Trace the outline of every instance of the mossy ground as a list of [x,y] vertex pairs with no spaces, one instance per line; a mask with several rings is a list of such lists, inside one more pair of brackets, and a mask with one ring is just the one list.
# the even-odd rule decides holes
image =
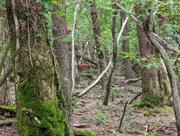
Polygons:
[[75,136],[101,136],[101,135],[95,132],[90,131],[86,130],[76,129],[75,134]]

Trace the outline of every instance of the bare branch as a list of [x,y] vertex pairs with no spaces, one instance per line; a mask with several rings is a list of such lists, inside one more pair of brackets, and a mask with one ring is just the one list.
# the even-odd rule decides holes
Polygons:
[[8,52],[11,47],[11,44],[9,42],[6,47],[5,47],[1,53],[2,55],[0,59],[0,73],[1,73],[4,62]]
[[161,46],[162,45],[166,48],[178,54],[180,54],[180,50],[179,49],[174,47],[175,46],[170,45],[164,40],[156,34],[154,33],[151,34],[160,42]]
[[135,78],[126,80],[125,82],[126,84],[134,82],[137,82],[143,79],[140,77],[139,78]]
[[[94,82],[83,91],[76,97],[81,97],[91,90],[101,79],[104,75],[109,69],[111,66],[112,68],[113,56],[111,56],[110,60],[107,67],[105,69]],[[128,20],[128,16],[123,23],[123,24],[120,31],[118,35],[117,42],[117,48],[119,45],[119,41],[122,35],[122,33],[125,27]]]
[[77,97],[81,97],[91,90],[100,80],[109,69],[112,65],[112,56],[107,67],[106,68],[99,76],[94,82],[83,91],[79,94],[78,95]]
[[74,20],[72,32],[72,93],[74,91],[75,83],[75,28],[76,26],[77,12],[80,5],[78,4],[77,4],[75,9],[74,16]]
[[10,75],[13,70],[13,65],[11,64],[7,71],[4,75],[0,81],[0,87],[4,84],[8,76]]
[[122,124],[125,114],[127,108],[128,102],[126,102],[124,106],[124,108],[122,116],[120,120],[119,127],[118,126],[118,131],[121,132],[121,128]]

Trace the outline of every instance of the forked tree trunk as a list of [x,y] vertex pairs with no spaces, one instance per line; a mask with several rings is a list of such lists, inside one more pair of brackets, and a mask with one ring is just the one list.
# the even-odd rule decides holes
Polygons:
[[[58,108],[58,104],[56,96],[56,89],[54,85],[54,74],[51,56],[50,53],[50,49],[47,45],[47,39],[43,26],[42,6],[40,3],[36,3],[35,0],[23,1],[16,1],[6,0],[7,10],[8,16],[8,22],[9,28],[15,28],[10,30],[11,36],[15,33],[15,37],[10,37],[15,39],[16,47],[16,53],[15,68],[17,80],[17,87],[16,94],[17,98],[16,102],[17,108],[17,124],[19,136],[70,136],[69,130],[65,116],[63,111],[63,107]],[[64,103],[63,98],[63,91],[61,91],[61,95],[59,99]]]
[[[99,41],[100,33],[100,28],[98,20],[98,14],[97,12],[95,0],[93,0],[93,1],[90,6],[91,14],[92,21],[93,25],[93,30],[95,42],[97,52],[98,62],[99,60],[99,65],[100,73],[103,73],[101,72],[105,69],[105,65],[104,63],[105,59],[104,58],[104,54],[102,48],[102,47]],[[106,76],[105,74],[101,80],[102,84],[102,88],[105,89],[106,85]]]
[[[157,68],[143,68],[141,72],[142,80],[142,97],[144,100],[148,100],[156,95],[160,93],[160,87],[158,77],[158,72]],[[146,59],[150,60],[156,57],[155,49],[152,46],[149,40],[146,35],[145,31],[141,28],[139,24],[137,24],[137,33],[139,44],[140,53],[141,57],[145,57]]]
[[[134,75],[132,68],[132,64],[128,58],[125,58],[123,61],[124,74],[126,79],[134,78],[133,77],[133,73]],[[123,52],[129,53],[130,52],[129,39],[127,38],[129,30],[128,24],[126,24],[126,25],[123,32],[123,36],[125,36],[125,39],[123,41],[122,48]],[[126,14],[123,10],[121,13],[121,24],[123,23],[126,18]]]
[[174,106],[173,104],[173,106],[176,119],[176,124],[177,128],[178,136],[180,136],[180,94],[177,86],[176,75],[172,66],[170,62],[170,60],[168,56],[168,55],[165,50],[155,37],[152,32],[149,32],[147,28],[145,28],[146,30],[147,35],[150,40],[154,46],[160,53],[162,57],[164,62],[167,69],[168,75],[169,78],[172,91],[173,101]]

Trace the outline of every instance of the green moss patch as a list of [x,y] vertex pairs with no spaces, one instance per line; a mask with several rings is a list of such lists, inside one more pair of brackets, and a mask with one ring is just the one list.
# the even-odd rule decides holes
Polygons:
[[101,136],[99,133],[86,130],[77,129],[74,131],[74,135],[77,136]]
[[[42,92],[40,91],[43,91],[38,82],[39,81],[25,81],[20,84],[18,89],[17,96],[18,100],[17,117],[18,123],[18,127],[20,131],[20,136],[62,136],[67,135],[63,133],[65,133],[65,120],[62,111],[59,111],[57,103],[57,99],[49,98],[48,97],[48,95],[42,97]],[[53,97],[51,96],[49,96],[49,97]]]
[[16,112],[16,106],[11,105],[7,106],[3,105],[0,105],[0,110],[4,110]]
[[134,106],[138,107],[139,108],[149,107],[152,108],[158,106],[156,105],[160,105],[163,99],[163,95],[162,94],[158,94],[156,95],[155,95],[150,98],[146,99],[142,99],[137,102]]

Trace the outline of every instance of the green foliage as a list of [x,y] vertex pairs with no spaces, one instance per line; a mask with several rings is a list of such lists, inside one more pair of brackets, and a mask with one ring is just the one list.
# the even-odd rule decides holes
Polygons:
[[140,129],[141,126],[139,122],[135,121],[133,121],[130,125],[131,129]]
[[112,92],[111,90],[111,94],[117,97],[120,96],[122,96],[122,92],[118,86],[114,85],[112,85],[111,88]]
[[107,111],[107,107],[103,105],[98,103],[98,110],[96,116],[96,123],[99,124],[104,124],[108,121],[108,117],[106,111]]
[[94,74],[89,72],[83,72],[79,74],[80,76],[89,78],[93,78]]
[[148,99],[142,99],[138,101],[135,105],[135,106],[139,108],[150,107],[152,108],[160,104],[162,101],[164,95],[162,93],[158,93],[160,94],[157,94]]
[[154,107],[150,102],[143,100],[138,101],[135,105],[135,106],[139,108],[150,107]]
[[153,132],[148,135],[149,136],[162,136],[156,132]]
[[98,133],[86,130],[77,129],[76,131],[75,129],[75,136],[102,136]]
[[73,96],[72,99],[72,105],[73,111],[77,111],[75,110],[78,109],[77,101],[77,97]]
[[148,108],[150,109],[146,109],[144,113],[144,116],[154,116],[162,111],[159,110],[161,109],[155,108]]
[[0,8],[2,8],[4,6],[5,2],[5,0],[0,0]]
[[143,57],[143,58],[140,59],[141,63],[142,64],[144,65],[142,66],[149,69],[154,68],[159,68],[160,65],[161,67],[161,59],[159,58],[155,58],[151,59]]

